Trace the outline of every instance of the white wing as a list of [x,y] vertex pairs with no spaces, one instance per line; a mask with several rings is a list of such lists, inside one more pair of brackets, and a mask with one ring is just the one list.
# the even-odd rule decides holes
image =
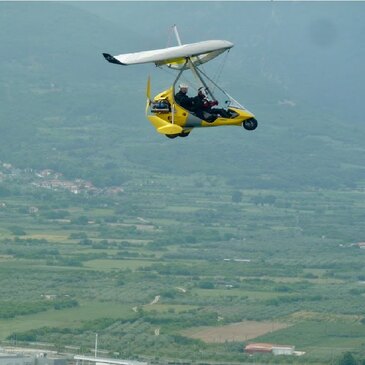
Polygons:
[[185,67],[186,59],[190,58],[192,62],[196,65],[202,64],[209,61],[225,51],[233,47],[231,42],[223,40],[211,40],[201,42],[188,44],[161,49],[124,54],[113,56],[109,54],[103,53],[106,60],[112,63],[124,65],[140,64],[145,63],[154,63],[159,66],[162,65],[166,65],[169,67],[179,69]]

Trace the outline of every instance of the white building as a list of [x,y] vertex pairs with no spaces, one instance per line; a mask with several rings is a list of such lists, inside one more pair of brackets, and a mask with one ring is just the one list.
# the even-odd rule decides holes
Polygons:
[[[0,353],[0,365],[66,365],[68,361],[64,358],[59,358],[54,354],[50,354],[50,356],[45,352],[40,352],[39,350],[29,349],[22,349],[25,351],[20,354],[19,350],[13,349],[8,352]],[[15,350],[17,352],[11,352]]]
[[278,346],[274,345],[272,348],[272,354],[275,355],[293,355],[295,350],[294,346]]
[[0,365],[34,365],[34,358],[27,356],[19,354],[0,353]]
[[296,355],[294,346],[286,345],[282,345],[267,343],[252,343],[245,346],[245,352],[252,354],[257,353],[270,353],[274,355]]

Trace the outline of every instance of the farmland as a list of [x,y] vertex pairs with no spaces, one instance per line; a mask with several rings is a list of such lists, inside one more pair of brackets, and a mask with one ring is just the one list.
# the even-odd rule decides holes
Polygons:
[[[53,343],[58,349],[76,343],[84,354],[92,347],[94,333],[98,331],[101,349],[124,356],[146,356],[151,353],[164,358],[189,356],[190,360],[217,359],[230,362],[245,358],[241,348],[249,341],[263,341],[294,345],[298,350],[306,352],[306,362],[324,362],[348,350],[363,356],[364,321],[362,308],[365,292],[364,250],[352,245],[354,232],[361,225],[364,193],[359,190],[333,191],[280,191],[240,190],[241,201],[232,202],[234,190],[222,181],[208,195],[205,188],[194,185],[194,178],[181,178],[177,188],[160,198],[158,190],[166,184],[164,176],[154,176],[154,185],[148,182],[141,188],[136,181],[124,186],[124,193],[113,196],[74,195],[66,191],[38,191],[37,194],[47,194],[47,200],[36,198],[33,186],[25,187],[21,193],[11,191],[1,199],[0,279],[2,291],[0,315],[0,335],[3,343],[36,341]],[[186,196],[183,206],[177,196]],[[61,214],[68,220],[52,218]],[[134,204],[133,211],[122,208]],[[36,212],[30,212],[30,206],[37,207]]]
[[243,321],[245,322],[233,323],[225,326],[215,327],[204,327],[191,330],[183,331],[182,334],[192,338],[200,339],[207,343],[217,343],[215,342],[223,343],[228,341],[233,342],[243,342],[258,337],[267,333],[276,331],[287,327],[286,324],[277,322],[261,321]]

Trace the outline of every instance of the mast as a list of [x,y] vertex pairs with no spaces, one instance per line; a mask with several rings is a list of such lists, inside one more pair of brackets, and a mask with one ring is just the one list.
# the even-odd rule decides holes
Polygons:
[[173,28],[178,44],[179,45],[181,46],[182,45],[181,41],[177,28],[178,27],[174,24]]
[[[186,57],[186,62],[191,71],[198,82],[200,81],[201,85],[203,85],[212,99],[215,100],[215,98],[204,80],[198,72],[197,69],[191,59],[191,57]],[[174,32],[179,46],[183,45],[182,44],[178,30],[176,24],[174,24],[173,27]],[[182,72],[181,71],[175,81],[174,85],[180,76]]]

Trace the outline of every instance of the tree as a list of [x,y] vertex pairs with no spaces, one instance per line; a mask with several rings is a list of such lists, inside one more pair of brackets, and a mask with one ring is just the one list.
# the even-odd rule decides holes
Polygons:
[[214,283],[209,281],[201,281],[202,282],[199,282],[198,286],[200,287],[198,288],[207,289],[214,289]]
[[0,185],[0,197],[6,197],[10,195],[11,195],[11,191],[6,187],[2,185]]
[[355,365],[357,364],[356,360],[352,354],[351,352],[346,352],[339,361],[339,365]]
[[74,219],[72,219],[72,223],[75,224],[84,225],[88,224],[88,217],[86,216],[80,216]]
[[239,191],[237,190],[233,192],[231,197],[232,201],[232,202],[237,203],[243,202],[242,201],[242,193]]
[[11,226],[13,227],[9,227],[9,229],[13,235],[19,236],[23,236],[27,234],[21,227],[17,226]]

